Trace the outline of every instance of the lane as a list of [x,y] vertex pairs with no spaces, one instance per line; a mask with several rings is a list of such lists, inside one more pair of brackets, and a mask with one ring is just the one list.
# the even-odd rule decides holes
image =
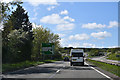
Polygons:
[[114,80],[112,78],[98,70],[91,66],[87,63],[85,61],[85,65],[86,63],[90,68],[94,69],[94,70],[102,75],[107,78],[111,80]]
[[[104,76],[99,73],[93,69],[87,64],[86,64],[83,66],[68,66],[71,64],[65,65],[67,66],[63,69],[61,69],[61,71],[52,78],[103,78],[104,79],[108,77],[106,77]],[[108,80],[109,80],[110,79],[108,79]]]
[[63,67],[64,66],[64,62],[62,61],[57,61],[54,63],[49,63],[40,65],[33,67],[27,68],[20,70],[9,73],[4,75],[4,78],[48,78],[52,75],[56,73],[56,71]]
[[95,78],[97,79],[100,78],[100,79],[104,79],[106,80],[106,79],[110,80],[109,76],[107,77],[103,75],[105,73],[102,73],[102,74],[94,69],[93,68],[95,67],[92,67],[86,63],[85,64],[84,66],[70,66],[70,64],[71,63],[62,61],[58,61],[54,63],[45,64],[36,66],[37,67],[32,67],[24,69],[25,70],[20,70],[15,72],[9,73],[4,76],[6,78],[30,78],[28,79],[32,78],[36,79],[34,78],[45,78],[49,79],[62,78],[89,78],[87,79],[92,78],[96,79]]

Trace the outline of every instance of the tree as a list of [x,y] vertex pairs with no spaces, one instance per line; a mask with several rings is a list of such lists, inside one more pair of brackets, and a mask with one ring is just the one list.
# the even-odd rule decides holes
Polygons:
[[13,10],[11,9],[14,9],[14,6],[24,3],[19,0],[15,0],[17,1],[14,1],[7,3],[0,1],[0,23],[6,21],[8,17],[9,16],[11,11]]
[[[30,34],[31,29],[32,31],[32,26],[29,20],[27,13],[24,9],[24,8],[21,7],[23,6],[17,5],[17,7],[16,11],[13,11],[11,15],[10,14],[7,21],[4,25],[4,29],[3,33],[6,33],[8,30],[9,32],[8,33],[12,30],[17,29],[18,30],[19,29],[23,29],[24,31],[28,31]],[[5,37],[6,37],[6,36],[5,35]],[[7,34],[6,34],[6,35],[7,35]]]
[[28,39],[29,35],[28,32],[25,32],[21,29],[17,30],[14,30],[9,33],[8,38],[8,52],[9,52],[6,56],[7,60],[10,62],[19,62],[24,61],[29,58],[29,54],[25,54],[26,50],[22,48],[26,48],[23,46],[25,46],[27,41],[28,41],[29,37]]
[[16,11],[12,12],[12,14],[9,18],[10,22],[11,20],[12,22],[11,26],[14,26],[12,27],[13,31],[14,29],[18,29],[17,30],[22,28],[24,31],[28,31],[32,30],[32,27],[28,17],[27,13],[24,9],[24,8],[21,7],[23,6],[17,5],[17,7]]
[[[10,32],[12,29],[12,22],[9,20],[8,19],[10,15],[10,14],[12,11],[13,8],[14,10],[14,6],[22,4],[22,2],[18,1],[20,0],[16,1],[18,0],[15,1],[7,3],[1,2],[0,3],[0,24],[3,28],[2,34],[3,42],[6,42],[8,41],[6,40],[7,36]],[[4,41],[4,40],[5,40],[6,41]]]
[[32,56],[38,60],[40,57],[41,59],[41,51],[42,45],[41,47],[42,43],[54,43],[55,47],[55,53],[57,53],[59,46],[59,36],[57,34],[51,33],[51,31],[47,29],[42,27],[37,27],[39,28],[33,29],[33,35],[34,33],[33,38],[34,36],[33,45],[33,52]]
[[[17,5],[17,6],[16,10],[12,12],[12,13],[8,18],[8,19],[4,25],[3,32],[3,36],[2,34],[3,38],[3,56],[7,54],[9,54],[9,50],[10,46],[7,46],[11,44],[11,42],[9,40],[8,34],[9,36],[11,33],[12,32],[15,30],[18,30],[16,31],[20,32],[19,37],[21,34],[21,37],[23,33],[27,33],[28,36],[26,38],[28,39],[24,40],[24,46],[23,44],[21,48],[18,47],[20,46],[15,47],[19,49],[18,51],[22,51],[20,52],[25,55],[21,55],[25,57],[24,58],[23,60],[30,60],[31,58],[32,41],[33,38],[32,37],[33,33],[32,35],[32,25],[29,20],[29,18],[26,11],[21,7],[23,6]],[[12,47],[13,51],[15,48]],[[18,43],[19,43],[19,41],[15,42]],[[18,31],[21,30],[23,31]],[[10,37],[11,38],[14,36]],[[15,45],[10,45],[13,46]]]

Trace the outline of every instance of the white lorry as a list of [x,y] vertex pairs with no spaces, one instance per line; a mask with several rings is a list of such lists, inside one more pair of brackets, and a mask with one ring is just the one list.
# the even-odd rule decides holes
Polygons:
[[70,64],[71,66],[75,64],[80,64],[84,65],[84,50],[82,49],[71,49],[70,54],[71,59],[70,60]]

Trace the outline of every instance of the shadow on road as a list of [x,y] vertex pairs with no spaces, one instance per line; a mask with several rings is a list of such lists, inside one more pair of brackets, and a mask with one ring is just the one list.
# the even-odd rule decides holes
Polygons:
[[[34,74],[39,73],[37,74],[44,73],[55,73],[58,69],[71,70],[94,70],[89,67],[90,66],[95,67],[97,66],[89,65],[77,65],[73,66],[67,65],[64,67],[62,65],[60,66],[38,66],[30,68],[25,69],[23,70],[19,70],[19,71],[7,73],[8,74],[12,75],[17,74]],[[61,64],[59,63],[53,63],[56,64]]]
[[[25,79],[13,78],[5,78],[1,80],[110,80],[107,78],[29,78]],[[119,79],[114,79],[117,80]]]
[[93,65],[73,65],[76,66],[85,67],[89,67],[89,66],[93,67],[97,67]]
[[51,68],[45,68],[37,67],[33,67],[35,68],[30,68],[23,70],[18,71],[9,73],[7,73],[12,75],[13,73],[13,75],[16,74],[29,74],[40,73],[38,74],[43,73],[55,73],[57,71],[55,69]]
[[[73,66],[67,66],[62,69],[74,70],[94,70],[87,65],[75,65]],[[94,67],[95,67],[97,66],[92,66]],[[93,65],[89,65],[91,66]]]

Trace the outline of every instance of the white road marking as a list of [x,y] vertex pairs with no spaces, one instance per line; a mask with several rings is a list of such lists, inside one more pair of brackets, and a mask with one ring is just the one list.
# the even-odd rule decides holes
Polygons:
[[60,72],[60,70],[57,70],[56,73]]
[[[62,69],[60,69],[56,71],[57,72],[48,78],[53,78],[56,74],[60,72]],[[63,65],[63,69],[65,66],[66,65]]]
[[56,74],[60,72],[60,70],[57,70],[56,73],[49,77],[49,78],[53,78]]
[[103,73],[91,66],[85,62],[85,64],[89,65],[88,66],[96,71],[107,78],[111,80],[114,80],[112,78]]

